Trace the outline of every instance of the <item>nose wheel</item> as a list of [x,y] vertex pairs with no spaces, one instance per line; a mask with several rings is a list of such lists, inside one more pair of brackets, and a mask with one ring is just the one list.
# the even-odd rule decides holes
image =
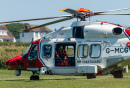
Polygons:
[[39,80],[39,73],[38,73],[35,71],[31,72],[34,74],[30,77],[30,80]]

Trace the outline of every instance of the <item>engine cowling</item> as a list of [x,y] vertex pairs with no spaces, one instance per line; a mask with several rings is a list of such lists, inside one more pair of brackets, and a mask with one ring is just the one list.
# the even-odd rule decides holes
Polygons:
[[84,29],[84,38],[126,38],[126,37],[123,32],[123,29],[121,27],[117,27],[113,25],[87,25],[89,26],[85,26]]
[[120,35],[122,32],[122,28],[118,27],[115,28],[114,27],[112,31],[114,35]]

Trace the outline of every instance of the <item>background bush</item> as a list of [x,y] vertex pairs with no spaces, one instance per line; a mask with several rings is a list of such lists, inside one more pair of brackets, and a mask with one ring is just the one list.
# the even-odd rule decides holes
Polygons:
[[6,68],[5,64],[7,60],[8,60],[16,56],[22,55],[25,51],[27,48],[31,43],[23,43],[19,42],[15,43],[9,42],[0,42],[0,68]]
[[0,46],[26,46],[26,47],[30,45],[32,43],[28,43],[18,42],[15,43],[11,42],[0,42]]

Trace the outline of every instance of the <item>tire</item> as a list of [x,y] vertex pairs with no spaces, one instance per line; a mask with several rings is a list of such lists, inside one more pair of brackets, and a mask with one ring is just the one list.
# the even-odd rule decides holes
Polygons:
[[35,80],[39,80],[39,76],[37,74],[35,77]]
[[32,75],[30,78],[30,80],[34,80],[34,76]]
[[34,76],[33,74],[30,78],[30,80],[39,80],[39,76],[37,75]]
[[87,74],[87,79],[91,79],[96,78],[96,74]]
[[116,71],[115,71],[113,75],[115,79],[116,78],[123,78],[123,72],[120,70]]

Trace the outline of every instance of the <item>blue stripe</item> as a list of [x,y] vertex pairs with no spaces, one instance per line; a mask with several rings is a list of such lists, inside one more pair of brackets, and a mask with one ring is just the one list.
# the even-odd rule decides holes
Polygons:
[[124,34],[127,36],[130,41],[130,38],[126,33],[124,28],[123,30]]
[[40,41],[40,45],[39,54],[39,59],[45,67],[46,65],[45,64],[40,57],[41,52],[40,54],[41,48],[41,43],[43,39]]

